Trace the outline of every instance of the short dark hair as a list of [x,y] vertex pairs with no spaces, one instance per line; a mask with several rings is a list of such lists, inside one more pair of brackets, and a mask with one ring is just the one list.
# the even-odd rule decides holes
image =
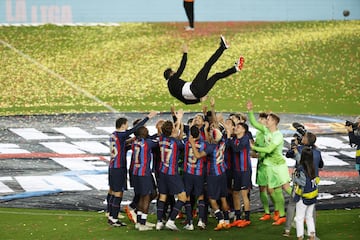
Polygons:
[[123,125],[127,123],[129,121],[125,118],[121,117],[117,119],[115,125],[116,129],[121,127]]
[[276,122],[278,125],[280,121],[280,118],[277,114],[273,113],[269,113],[268,116],[269,117],[273,118]]
[[194,138],[198,138],[200,134],[200,131],[198,127],[196,126],[192,126],[190,129],[191,136]]
[[235,127],[235,123],[231,118],[227,118],[229,119],[225,119],[231,121],[232,126]]
[[166,137],[170,137],[172,133],[172,132],[174,125],[173,127],[173,122],[168,120],[166,121],[165,121],[161,128],[162,132]]
[[148,129],[144,126],[142,126],[138,128],[135,133],[135,136],[140,139],[144,139],[148,137]]
[[239,122],[241,123],[236,124],[239,125],[241,125],[245,130],[246,134],[249,130],[249,128],[247,124],[245,123]]
[[140,118],[137,119],[133,121],[133,126],[137,125],[142,119]]
[[307,132],[305,133],[307,136],[309,146],[314,146],[317,138],[316,139],[316,135],[311,132]]
[[164,72],[163,74],[165,79],[168,80],[170,77],[172,70],[171,68],[167,68]]
[[259,118],[265,118],[265,120],[268,116],[269,115],[265,112],[260,112],[259,114]]
[[241,120],[241,116],[237,113],[232,113],[228,116],[231,117],[232,117],[232,116],[236,118],[240,121]]

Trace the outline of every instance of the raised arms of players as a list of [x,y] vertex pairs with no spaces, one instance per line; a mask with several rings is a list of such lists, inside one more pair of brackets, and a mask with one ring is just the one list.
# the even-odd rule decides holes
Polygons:
[[196,143],[194,138],[190,135],[189,137],[189,141],[192,147],[193,153],[196,159],[202,158],[203,157],[207,155],[208,154],[204,151],[199,152],[196,146]]
[[255,117],[253,110],[253,105],[252,101],[249,100],[247,103],[247,108],[249,112],[248,114],[249,116],[249,120],[252,126],[258,130],[264,133],[268,131],[267,127],[258,122]]

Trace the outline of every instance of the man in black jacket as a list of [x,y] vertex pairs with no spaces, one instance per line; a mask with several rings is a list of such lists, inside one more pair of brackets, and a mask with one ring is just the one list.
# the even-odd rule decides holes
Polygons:
[[167,83],[170,94],[185,104],[194,104],[198,103],[203,100],[203,99],[215,84],[219,80],[227,77],[241,70],[243,66],[244,62],[244,58],[241,56],[235,64],[236,65],[222,72],[215,73],[215,74],[208,78],[208,75],[213,64],[215,64],[224,51],[229,47],[225,40],[225,39],[222,35],[220,38],[220,46],[216,51],[205,64],[203,68],[201,69],[192,82],[186,82],[180,78],[186,66],[187,58],[187,53],[188,49],[186,45],[183,46],[183,55],[180,66],[176,72],[169,68],[164,71],[164,77],[167,81]]
[[358,117],[357,117],[355,122],[354,123],[348,122],[351,124],[346,124],[346,126],[345,127],[348,132],[348,133],[350,144],[351,147],[355,146],[356,148],[355,163],[355,167],[359,174],[360,176],[360,116]]

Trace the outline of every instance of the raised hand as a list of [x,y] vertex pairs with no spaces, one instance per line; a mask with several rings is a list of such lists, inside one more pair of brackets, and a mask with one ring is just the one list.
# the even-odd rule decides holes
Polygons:
[[150,119],[157,115],[158,113],[158,111],[151,111],[148,115],[147,117]]
[[182,119],[184,114],[184,113],[183,109],[179,109],[179,110],[175,112],[175,117],[176,115],[177,119]]
[[215,99],[216,98],[212,97],[210,99],[210,105],[213,109],[215,106]]
[[250,112],[253,108],[253,104],[251,100],[250,99],[247,103],[247,108]]

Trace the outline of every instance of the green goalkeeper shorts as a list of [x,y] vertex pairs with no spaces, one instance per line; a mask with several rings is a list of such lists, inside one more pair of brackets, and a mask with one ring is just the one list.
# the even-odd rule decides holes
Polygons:
[[290,182],[290,178],[289,171],[288,167],[286,163],[282,163],[284,164],[274,165],[268,165],[266,166],[266,170],[268,185],[269,188],[276,188],[281,186],[285,184]]
[[262,163],[259,163],[257,167],[256,184],[259,186],[267,186],[268,184],[267,173],[267,169],[266,171],[267,166]]

